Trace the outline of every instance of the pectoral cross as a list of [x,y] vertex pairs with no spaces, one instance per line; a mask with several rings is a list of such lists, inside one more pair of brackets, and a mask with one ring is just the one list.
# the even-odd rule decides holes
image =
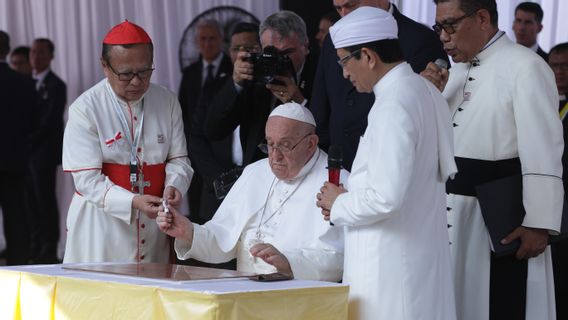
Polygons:
[[149,187],[151,184],[151,182],[149,181],[144,181],[144,176],[142,172],[141,171],[138,175],[138,178],[135,183],[134,181],[132,184],[132,188],[137,187],[138,189],[138,194],[144,195],[144,189],[145,187]]

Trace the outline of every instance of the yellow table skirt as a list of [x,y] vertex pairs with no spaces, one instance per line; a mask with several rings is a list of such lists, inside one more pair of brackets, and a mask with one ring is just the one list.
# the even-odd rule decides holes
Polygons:
[[283,290],[248,291],[225,293],[213,293],[160,287],[159,285],[143,285],[85,279],[59,275],[52,275],[20,271],[6,268],[0,268],[0,319],[193,319],[280,319],[284,320],[301,319],[347,319],[348,287],[342,285],[287,289]]

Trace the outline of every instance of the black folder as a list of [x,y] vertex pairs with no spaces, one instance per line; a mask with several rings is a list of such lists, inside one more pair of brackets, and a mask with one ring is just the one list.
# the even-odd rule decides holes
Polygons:
[[[518,174],[496,180],[476,186],[477,197],[479,201],[483,218],[489,233],[496,257],[506,256],[516,253],[521,243],[518,239],[507,245],[503,245],[500,241],[522,224],[525,215],[525,211],[522,200],[522,176]],[[549,237],[549,244],[563,239],[568,238],[568,204],[565,197],[564,202],[560,235],[552,236]]]

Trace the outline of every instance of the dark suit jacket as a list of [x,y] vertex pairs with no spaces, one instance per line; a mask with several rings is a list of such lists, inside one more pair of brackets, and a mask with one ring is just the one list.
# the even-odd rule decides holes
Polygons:
[[[563,170],[563,181],[565,193],[568,194],[568,116],[567,116],[562,120],[563,128],[563,137],[565,145],[562,158]],[[564,106],[565,106],[567,102],[566,100],[564,101],[560,101],[559,104],[559,111],[561,111]]]
[[[560,301],[565,301],[568,297],[568,275],[565,270],[568,270],[568,238],[551,245],[552,255],[552,261],[554,270],[555,288],[557,302]],[[563,128],[563,134],[565,146],[562,158],[563,170],[563,182],[565,193],[568,192],[568,131],[568,117],[566,117],[562,120]],[[557,315],[564,315],[568,314],[568,306],[565,304],[557,303]],[[566,100],[559,102],[559,109],[561,110],[567,102]]]
[[63,116],[67,100],[66,84],[52,71],[49,71],[37,93],[38,95],[38,101],[39,127],[32,135],[32,141],[33,149],[31,159],[31,164],[37,168],[53,168],[61,164],[64,126]]
[[34,121],[34,111],[37,102],[36,97],[36,93],[33,80],[18,73],[9,68],[7,63],[2,62],[0,65],[0,137],[2,137],[2,148],[4,156],[0,157],[0,171],[5,171],[22,173],[26,171],[29,157],[30,143],[29,136],[36,121]]
[[203,81],[202,74],[204,66],[201,59],[184,69],[179,92],[179,98],[182,110],[189,155],[195,172],[190,189],[190,206],[193,211],[198,211],[197,215],[193,215],[195,222],[204,223],[211,218],[220,203],[214,196],[213,181],[220,175],[234,167],[232,160],[232,135],[229,134],[221,139],[213,141],[207,138],[204,133],[204,124],[206,116],[212,97],[218,93],[220,89],[232,76],[232,65],[229,57],[224,54],[214,79],[207,92],[203,90]]
[[[265,138],[265,127],[267,119],[274,106],[278,105],[281,103],[274,98],[271,92],[262,85],[249,84],[238,94],[233,81],[228,81],[213,100],[211,107],[207,115],[205,126],[205,134],[211,139],[219,139],[224,137],[234,131],[236,127],[240,125],[240,136],[243,149],[243,165],[245,166],[253,162],[266,157],[257,147]],[[310,94],[312,90],[313,76],[314,69],[309,56],[307,56],[299,81],[299,86],[305,98],[310,102]]]
[[[363,134],[367,126],[367,116],[374,101],[374,95],[370,93],[358,93],[349,81],[343,78],[342,68],[337,64],[338,58],[330,36],[327,36],[323,45],[315,77],[311,103],[310,108],[315,117],[321,149],[327,150],[330,144],[340,145],[343,151],[344,167],[350,171],[358,146],[359,139]],[[397,22],[399,33],[399,41],[404,58],[412,67],[415,72],[423,71],[428,62],[432,62],[439,58],[449,61],[437,34],[432,30],[423,25],[416,22],[401,14],[394,5],[393,16]]]
[[541,50],[543,49],[539,46],[536,52],[539,56],[541,56],[547,63],[548,61],[548,53],[543,50]]

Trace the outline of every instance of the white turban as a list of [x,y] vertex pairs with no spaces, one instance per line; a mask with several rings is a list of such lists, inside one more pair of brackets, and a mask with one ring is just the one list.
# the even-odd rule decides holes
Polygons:
[[286,118],[291,119],[310,124],[311,125],[316,126],[315,120],[311,112],[306,108],[297,103],[293,102],[289,102],[278,106],[273,110],[269,116],[269,118],[275,116],[280,116]]
[[387,39],[398,39],[398,28],[396,22],[392,15],[381,9],[373,7],[362,6],[348,14],[335,23],[329,30],[330,35],[336,49]]

